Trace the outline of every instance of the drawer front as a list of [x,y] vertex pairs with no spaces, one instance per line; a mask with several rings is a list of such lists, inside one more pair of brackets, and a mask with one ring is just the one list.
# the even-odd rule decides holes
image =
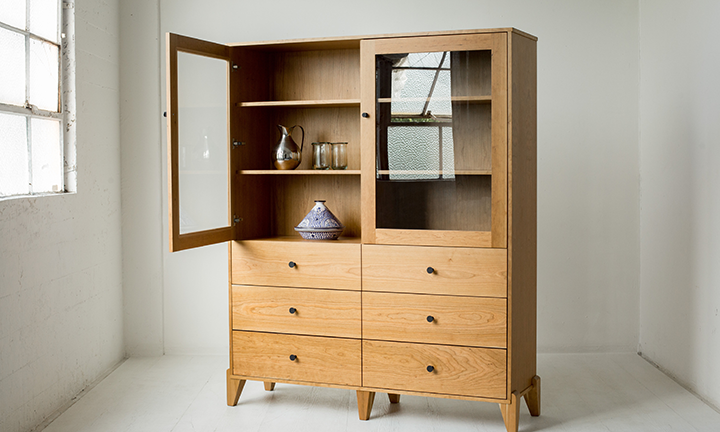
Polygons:
[[361,338],[361,311],[360,307],[361,295],[360,291],[351,291],[286,288],[234,285],[232,289],[232,321],[234,330],[241,330],[328,336],[355,338]]
[[[403,343],[372,341],[363,341],[363,386],[376,388],[402,390],[454,395],[506,399],[506,351],[501,349],[491,349]],[[432,373],[427,371],[428,365],[433,367]]]
[[[236,375],[272,380],[273,379],[357,386],[361,384],[361,340],[275,334],[238,331],[233,331],[233,345],[232,372]],[[296,356],[295,360],[290,359],[291,355]]]
[[363,245],[363,291],[374,291],[500,297],[507,297],[507,249],[497,249],[370,245]]
[[266,241],[252,241],[232,242],[232,284],[273,286],[360,290],[360,261],[361,245],[356,243],[332,242],[300,242]]
[[363,334],[365,339],[374,339],[394,341],[445,344],[469,346],[505,348],[507,336],[507,300],[502,298],[461,297],[387,293],[363,292]]

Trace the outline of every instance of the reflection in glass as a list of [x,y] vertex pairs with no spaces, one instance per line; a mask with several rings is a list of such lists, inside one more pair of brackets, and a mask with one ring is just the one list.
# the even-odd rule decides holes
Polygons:
[[486,231],[490,229],[491,183],[490,179],[491,169],[491,57],[489,51],[438,52],[385,54],[376,56],[377,134],[376,138],[377,152],[377,205],[376,222],[378,228]]
[[178,58],[178,126],[180,234],[229,226],[228,195],[229,173],[227,123],[228,112],[227,93],[227,61],[179,52]]

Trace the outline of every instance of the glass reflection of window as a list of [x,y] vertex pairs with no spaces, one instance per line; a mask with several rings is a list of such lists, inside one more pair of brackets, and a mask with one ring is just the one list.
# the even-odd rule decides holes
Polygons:
[[421,180],[454,179],[454,151],[452,130],[451,77],[450,52],[429,52],[378,56],[383,58],[379,63],[391,64],[391,85],[389,98],[379,97],[379,103],[390,103],[390,118],[387,127],[387,160],[380,164],[377,177],[392,180]]

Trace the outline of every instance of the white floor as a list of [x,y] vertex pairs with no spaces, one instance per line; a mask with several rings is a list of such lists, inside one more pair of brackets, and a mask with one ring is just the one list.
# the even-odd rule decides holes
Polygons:
[[[212,356],[196,357],[167,356],[156,358],[130,358],[46,428],[44,432],[81,432],[144,431],[153,432],[218,431],[311,432],[334,431],[505,431],[497,404],[455,400],[402,396],[399,404],[391,406],[384,395],[378,393],[370,421],[358,421],[354,391],[278,384],[274,392],[265,392],[261,382],[247,382],[237,407],[226,407],[225,376],[228,358]],[[523,404],[521,408],[520,431],[720,431],[720,414],[688,392],[635,354],[554,354],[538,356],[538,372],[542,379],[542,415],[534,419]]]

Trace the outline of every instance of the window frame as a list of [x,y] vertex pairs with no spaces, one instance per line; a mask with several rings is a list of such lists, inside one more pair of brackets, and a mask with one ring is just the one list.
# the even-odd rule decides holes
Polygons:
[[[58,195],[77,192],[76,144],[75,117],[76,110],[75,91],[75,49],[74,0],[58,0],[58,43],[33,33],[28,29],[22,29],[0,22],[0,28],[22,35],[25,39],[26,70],[25,91],[26,100],[24,107],[0,102],[0,113],[21,116],[25,118],[54,119],[60,123],[59,145],[61,153],[62,171],[62,183],[59,191],[53,191],[33,192],[32,187],[32,135],[30,123],[27,119],[28,160],[28,173],[31,183],[29,192],[13,195],[0,196],[0,201],[11,199]],[[59,54],[58,65],[58,104],[57,111],[41,109],[29,103],[29,66],[30,58],[29,47],[31,39],[45,43],[50,43],[58,47]],[[28,11],[30,6],[28,1],[27,5]]]

